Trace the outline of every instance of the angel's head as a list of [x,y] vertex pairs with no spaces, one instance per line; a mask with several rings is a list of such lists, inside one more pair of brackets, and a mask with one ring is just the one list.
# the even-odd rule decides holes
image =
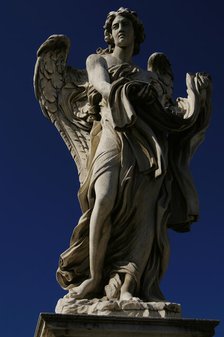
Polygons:
[[134,34],[134,44],[133,55],[138,54],[140,50],[140,45],[144,40],[145,36],[144,31],[144,27],[137,15],[137,13],[126,8],[121,7],[116,11],[109,12],[104,26],[104,38],[106,42],[108,45],[110,51],[112,51],[115,45],[113,36],[112,35],[112,25],[115,19],[119,16],[126,18],[127,20],[131,22],[133,28]]

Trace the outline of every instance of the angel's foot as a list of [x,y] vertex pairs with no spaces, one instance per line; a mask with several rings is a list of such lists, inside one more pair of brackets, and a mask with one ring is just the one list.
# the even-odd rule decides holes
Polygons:
[[121,292],[120,297],[120,301],[127,301],[132,299],[133,298],[133,294],[127,291],[125,292]]
[[98,280],[91,278],[86,280],[77,287],[70,289],[70,293],[74,298],[79,299],[89,298],[91,295],[97,293],[99,286],[99,280]]
[[136,283],[134,279],[131,275],[127,274],[126,274],[123,285],[122,284],[120,295],[120,300],[129,300],[133,298],[136,286]]

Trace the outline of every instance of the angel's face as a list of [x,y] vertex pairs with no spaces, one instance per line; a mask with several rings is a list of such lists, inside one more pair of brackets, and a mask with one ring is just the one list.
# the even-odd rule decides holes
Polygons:
[[116,16],[112,23],[112,28],[111,26],[112,32],[112,36],[114,43],[115,46],[124,47],[126,47],[134,43],[135,36],[134,35],[134,30],[132,22],[127,18],[120,15]]

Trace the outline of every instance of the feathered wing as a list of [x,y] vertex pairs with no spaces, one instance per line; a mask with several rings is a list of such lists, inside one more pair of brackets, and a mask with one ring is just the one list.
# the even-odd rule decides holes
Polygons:
[[170,62],[169,61],[165,54],[160,52],[155,52],[148,58],[147,67],[147,71],[151,71],[157,75],[159,81],[161,82],[164,92],[167,96],[167,98],[171,100],[172,96],[173,88],[173,74]]
[[88,79],[86,70],[73,69],[66,65],[67,58],[70,47],[70,41],[65,35],[52,35],[42,44],[37,53],[37,61],[35,66],[34,79],[34,88],[36,97],[39,102],[44,115],[51,120],[59,132],[67,146],[76,164],[79,174],[80,184],[82,184],[87,174],[87,163],[90,139],[90,132],[93,120],[97,118],[94,109],[90,109],[89,101],[87,97],[88,83]]

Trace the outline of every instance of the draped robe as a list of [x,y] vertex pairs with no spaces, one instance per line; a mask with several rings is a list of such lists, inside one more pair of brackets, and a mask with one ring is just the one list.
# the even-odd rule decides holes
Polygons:
[[[204,132],[208,125],[209,111],[208,104],[195,110],[194,114],[188,118],[173,114],[171,109],[165,109],[161,104],[156,91],[151,84],[135,79],[135,73],[139,69],[127,64],[118,65],[108,69],[112,85],[111,93],[107,101],[103,99],[100,103],[101,121],[94,123],[91,133],[91,143],[89,157],[89,173],[79,192],[79,199],[83,214],[73,232],[70,243],[70,247],[61,255],[57,276],[58,281],[64,289],[69,289],[80,284],[86,279],[90,277],[89,264],[89,224],[95,201],[94,185],[99,176],[115,167],[119,167],[119,178],[117,184],[117,194],[116,201],[111,214],[111,233],[106,252],[102,273],[102,280],[98,296],[103,296],[106,290],[107,297],[119,298],[120,289],[126,273],[131,275],[136,285],[134,295],[148,301],[165,300],[159,286],[159,282],[167,266],[169,255],[169,246],[166,229],[170,227],[180,232],[189,231],[191,223],[197,220],[198,214],[198,197],[189,170],[189,162],[193,153],[203,138]],[[147,88],[148,95],[143,94]],[[110,284],[110,293],[107,289]]]

